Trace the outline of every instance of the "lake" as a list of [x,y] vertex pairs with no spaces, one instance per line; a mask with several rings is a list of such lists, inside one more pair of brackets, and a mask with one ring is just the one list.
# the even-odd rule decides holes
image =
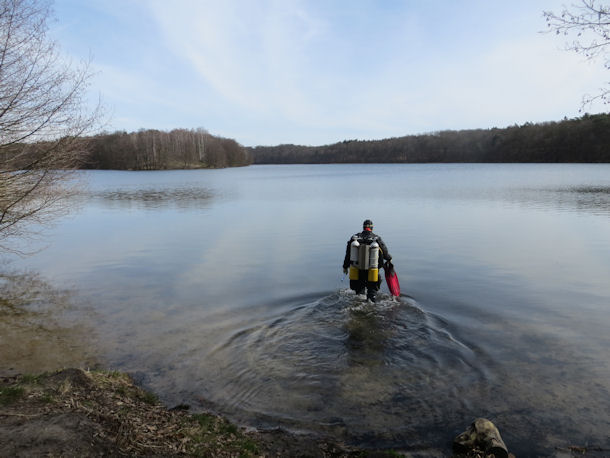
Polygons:
[[[194,410],[212,409],[243,425],[328,435],[357,446],[449,452],[452,439],[478,417],[489,417],[498,427],[510,451],[519,456],[552,454],[570,445],[610,448],[610,164],[354,164],[261,166],[218,170],[142,172],[84,171],[89,186],[76,199],[78,210],[45,233],[45,249],[34,256],[13,260],[12,268],[36,273],[51,287],[68,294],[71,308],[64,316],[89,328],[97,359],[105,366],[130,372],[170,406],[185,402]],[[341,269],[347,240],[369,218],[388,246],[402,286],[402,297],[393,299],[384,283],[380,302],[373,304],[352,293]]]

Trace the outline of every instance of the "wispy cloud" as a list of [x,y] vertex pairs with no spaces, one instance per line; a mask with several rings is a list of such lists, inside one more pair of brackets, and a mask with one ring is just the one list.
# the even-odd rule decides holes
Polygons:
[[[166,2],[154,3],[153,11],[172,49],[187,60],[203,79],[226,99],[238,107],[264,115],[278,112],[285,116],[296,116],[311,104],[305,96],[302,85],[305,76],[302,67],[306,60],[306,42],[317,34],[317,26],[303,9],[282,7],[283,2],[268,3],[242,2],[190,2],[179,9]],[[306,70],[307,75],[313,74],[311,70]]]
[[[517,122],[550,120],[577,115],[582,95],[603,85],[608,76],[602,65],[591,65],[562,49],[561,39],[538,33],[545,26],[541,10],[554,8],[554,0],[540,0],[540,4],[519,0],[506,6],[472,1],[458,5],[448,1],[429,3],[400,2],[288,0],[225,0],[221,1],[195,0],[132,2],[119,14],[113,12],[121,2],[106,0],[81,10],[73,0],[57,0],[60,5],[70,4],[70,11],[79,11],[65,32],[90,44],[95,64],[104,71],[98,81],[104,95],[115,103],[117,119],[139,119],[139,127],[203,127],[246,144],[269,144],[285,142],[316,144],[351,138],[380,138],[435,130],[503,126]],[[604,107],[590,107],[590,112],[601,111]],[[86,29],[78,25],[90,20]]]

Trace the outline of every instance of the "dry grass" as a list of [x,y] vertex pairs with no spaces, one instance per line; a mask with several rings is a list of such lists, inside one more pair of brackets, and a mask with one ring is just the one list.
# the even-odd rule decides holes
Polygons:
[[60,413],[83,413],[96,425],[93,437],[84,439],[96,443],[104,443],[118,453],[131,456],[159,456],[176,455],[205,456],[256,456],[260,453],[257,443],[227,421],[217,416],[205,414],[191,415],[182,411],[171,411],[162,406],[156,397],[134,385],[130,377],[122,373],[97,371],[87,372],[81,370],[71,369],[53,374],[45,374],[41,376],[24,376],[3,380],[0,391],[0,418],[14,417],[31,418],[49,416]]
[[[246,457],[260,456],[269,457],[337,457],[370,456],[367,452],[352,450],[340,445],[305,436],[298,436],[279,430],[270,432],[246,431],[218,416],[204,413],[191,414],[183,410],[169,410],[160,403],[156,396],[136,386],[128,375],[118,372],[67,369],[62,371],[37,375],[0,378],[0,449],[8,456],[90,456],[94,455],[113,456],[169,456]],[[392,453],[382,452],[372,456],[397,456]],[[41,435],[41,429],[51,431],[47,436]]]

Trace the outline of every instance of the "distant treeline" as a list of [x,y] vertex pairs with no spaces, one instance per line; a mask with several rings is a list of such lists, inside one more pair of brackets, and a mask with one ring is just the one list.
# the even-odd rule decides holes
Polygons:
[[234,140],[215,136],[202,129],[189,130],[185,129],[176,129],[168,132],[156,130],[141,130],[129,133],[125,132],[103,133],[87,139],[90,153],[83,168],[94,169],[142,170],[205,168],[219,168],[251,165],[251,158],[249,152]]
[[580,118],[539,124],[530,123],[503,128],[435,132],[430,134],[414,135],[373,141],[351,140],[324,146],[303,146],[288,144],[270,147],[264,146],[249,148],[255,164],[314,163],[399,163],[478,162],[494,163],[505,162],[610,162],[610,114],[586,115]]

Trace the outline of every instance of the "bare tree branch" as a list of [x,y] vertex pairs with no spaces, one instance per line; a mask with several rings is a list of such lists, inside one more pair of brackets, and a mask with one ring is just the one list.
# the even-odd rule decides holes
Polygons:
[[[581,0],[580,4],[572,5],[569,10],[565,6],[559,15],[547,10],[543,13],[546,20],[549,31],[566,37],[575,36],[572,41],[566,44],[567,49],[582,55],[591,60],[601,59],[606,69],[610,69],[610,5],[601,0]],[[599,100],[606,104],[610,102],[610,81],[608,86],[601,88],[598,94],[593,96],[587,95],[583,97],[583,107]]]
[[38,226],[46,224],[54,217],[68,210],[66,198],[73,193],[76,182],[70,172],[83,163],[88,150],[88,144],[82,137],[93,130],[99,117],[99,108],[87,112],[83,102],[91,75],[88,65],[75,66],[63,62],[55,44],[47,35],[47,21],[52,13],[48,0],[0,0],[0,250],[15,251],[10,242],[16,237],[24,237],[35,233]]

